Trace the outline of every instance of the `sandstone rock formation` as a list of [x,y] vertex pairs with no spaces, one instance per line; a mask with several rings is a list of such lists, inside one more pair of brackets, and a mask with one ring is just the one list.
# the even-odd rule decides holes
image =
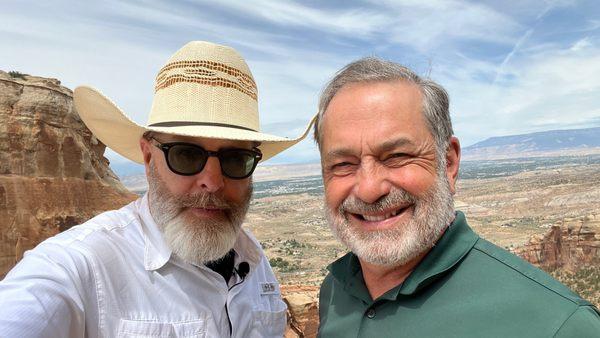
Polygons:
[[584,266],[591,266],[600,263],[600,216],[593,215],[576,219],[567,219],[552,226],[546,234],[542,236],[535,236],[530,239],[528,243],[521,247],[514,249],[513,252],[535,265],[547,271],[552,271],[556,269],[563,269],[569,271],[574,271]]
[[316,337],[318,329],[319,320],[318,315],[318,294],[319,286],[281,285],[282,296],[288,307],[288,324],[284,338],[301,338]]
[[118,208],[137,197],[122,186],[115,175],[108,167],[108,160],[103,157],[105,146],[94,137],[79,118],[72,103],[72,91],[60,85],[59,80],[28,76],[19,77],[0,71],[0,279],[19,260],[24,251],[32,248],[44,239],[83,221],[105,210]]

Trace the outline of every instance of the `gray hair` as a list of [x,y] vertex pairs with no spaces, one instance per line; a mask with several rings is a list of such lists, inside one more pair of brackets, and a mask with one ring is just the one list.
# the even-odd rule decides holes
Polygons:
[[322,123],[325,112],[330,102],[340,89],[349,84],[356,83],[390,82],[401,81],[417,85],[420,89],[423,96],[422,110],[427,122],[428,127],[435,140],[437,151],[438,161],[445,161],[445,153],[453,133],[449,110],[449,98],[445,89],[440,85],[429,79],[419,77],[415,72],[399,64],[374,57],[366,57],[353,62],[341,69],[327,85],[320,96],[318,116],[314,128],[314,138],[320,150],[322,145]]

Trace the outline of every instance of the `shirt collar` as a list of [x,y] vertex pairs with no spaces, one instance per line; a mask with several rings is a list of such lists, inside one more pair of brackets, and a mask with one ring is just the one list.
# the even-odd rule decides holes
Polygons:
[[455,219],[435,245],[404,282],[399,293],[405,295],[409,295],[414,293],[431,284],[431,283],[445,274],[462,260],[475,244],[479,238],[467,224],[465,216],[462,212],[457,211]]
[[161,268],[170,258],[172,251],[169,247],[164,239],[163,235],[151,214],[149,208],[148,193],[146,193],[140,201],[138,208],[141,221],[142,230],[145,243],[144,254],[144,268],[149,271]]
[[[149,271],[158,269],[165,265],[171,257],[172,251],[166,242],[162,234],[150,212],[148,198],[148,192],[138,201],[138,209],[141,221],[141,226],[145,244],[144,253],[144,268]],[[250,265],[251,269],[259,263],[261,257],[259,244],[253,237],[243,229],[241,229],[233,247],[236,253],[236,265],[238,260],[247,262]]]
[[[479,238],[467,224],[464,214],[458,211],[454,220],[436,244],[401,285],[388,291],[379,298],[390,299],[395,299],[400,295],[410,295],[424,288],[442,276],[458,263],[471,249]],[[345,290],[367,303],[372,301],[364,282],[358,258],[351,252],[331,264],[328,268],[334,278],[344,286]]]
[[259,264],[261,257],[261,250],[257,240],[252,237],[249,232],[242,228],[239,232],[235,243],[233,247],[236,253],[236,266],[239,262],[246,261],[250,266],[250,271],[253,271],[255,267]]

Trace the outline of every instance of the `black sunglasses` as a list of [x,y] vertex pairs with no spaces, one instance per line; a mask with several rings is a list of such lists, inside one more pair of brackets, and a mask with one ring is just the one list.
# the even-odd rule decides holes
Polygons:
[[168,166],[171,171],[177,174],[185,176],[191,176],[200,173],[203,169],[209,157],[213,156],[219,159],[222,174],[227,177],[233,179],[244,179],[248,177],[252,174],[262,157],[262,153],[256,148],[252,150],[246,149],[233,148],[216,151],[209,151],[197,145],[183,142],[161,143],[157,140],[151,137],[157,147],[163,151]]

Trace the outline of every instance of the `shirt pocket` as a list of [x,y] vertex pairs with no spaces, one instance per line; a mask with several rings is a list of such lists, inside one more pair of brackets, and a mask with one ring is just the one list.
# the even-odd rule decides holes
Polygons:
[[252,313],[253,319],[251,334],[248,336],[253,338],[256,337],[282,337],[286,328],[287,322],[286,312],[287,308],[284,306],[282,310],[273,312],[269,311],[254,310]]
[[176,322],[162,322],[135,320],[120,319],[117,335],[117,337],[138,338],[163,337],[177,337],[204,338],[206,335],[206,322],[204,319]]

